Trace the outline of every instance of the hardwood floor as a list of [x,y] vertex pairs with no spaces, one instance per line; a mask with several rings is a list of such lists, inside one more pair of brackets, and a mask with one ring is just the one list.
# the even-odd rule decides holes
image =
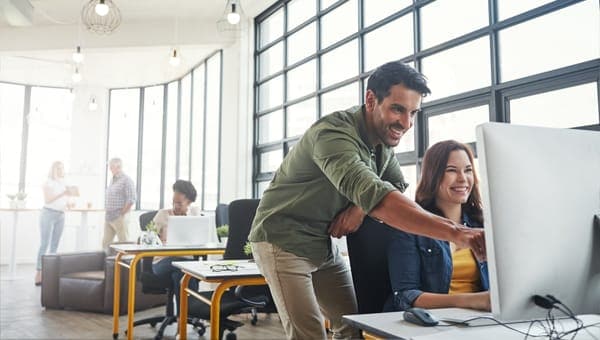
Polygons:
[[[3,280],[8,274],[8,267],[4,264],[0,269],[0,334],[0,339],[112,339],[112,315],[60,310],[44,309],[40,303],[41,289],[33,285],[34,265],[19,265],[17,274],[21,277],[16,280]],[[246,324],[236,330],[237,339],[281,339],[285,337],[279,318],[276,314],[268,315],[260,315],[258,326],[252,326],[247,315],[237,316],[233,318]],[[146,326],[135,327],[135,339],[153,339],[156,329]],[[164,312],[164,308],[160,307],[136,313],[136,318],[160,315]],[[164,339],[175,339],[176,325],[171,325],[166,330]],[[208,331],[204,337],[199,337],[190,326],[188,332],[188,339],[209,339]],[[120,327],[121,331],[119,339],[126,339],[123,326],[126,322],[126,316],[120,316]]]

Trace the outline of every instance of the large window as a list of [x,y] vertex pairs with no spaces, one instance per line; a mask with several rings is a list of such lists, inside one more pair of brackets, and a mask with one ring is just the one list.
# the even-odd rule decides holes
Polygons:
[[23,117],[23,112],[25,97],[25,86],[2,83],[0,83],[0,192],[1,196],[0,199],[4,200],[7,194],[16,194],[19,190],[20,168],[21,156]]
[[32,87],[31,92],[31,98],[29,112],[27,117],[28,129],[26,179],[25,185],[28,193],[27,202],[33,206],[43,206],[44,202],[42,187],[46,180],[52,163],[56,161],[63,161],[65,169],[69,169],[71,152],[71,122],[72,102],[70,98],[68,89],[39,87]]
[[28,206],[42,206],[44,202],[42,187],[48,176],[49,170],[53,162],[60,161],[64,163],[65,169],[69,169],[71,153],[72,96],[69,89],[0,83],[0,199],[5,200],[7,196],[23,190],[27,195]]
[[140,193],[140,209],[153,209],[160,206],[161,180],[163,132],[163,122],[164,86],[160,85],[144,88],[143,122],[142,161],[143,166],[140,170],[141,174]]
[[405,175],[414,191],[419,174],[419,162],[428,146],[440,140],[455,139],[475,146],[475,126],[483,122],[494,121],[567,128],[580,127],[600,129],[598,70],[600,66],[600,8],[597,0],[533,1],[492,0],[436,1],[382,0],[281,0],[256,18],[255,140],[254,193],[258,198],[266,188],[280,162],[311,124],[322,116],[363,102],[367,78],[376,67],[388,61],[397,60],[413,65],[428,77],[432,94],[424,99],[422,115],[417,118],[415,126],[402,140],[395,150]]
[[[139,195],[137,209],[155,209],[171,206],[173,182],[177,179],[191,180],[198,192],[198,198],[195,204],[208,211],[215,208],[219,199],[220,121],[221,93],[221,52],[217,52],[202,62],[189,73],[181,78],[165,84],[148,87],[110,90],[110,102],[108,144],[108,158],[117,156],[123,159],[125,172],[131,176],[136,183]],[[205,87],[208,82],[211,86]]]
[[[119,158],[122,160],[123,172],[130,176],[135,181],[137,172],[138,160],[138,133],[140,129],[137,129],[140,115],[140,88],[122,89],[111,91],[110,102],[109,130],[108,131],[108,159],[115,158]],[[109,184],[111,180],[111,174],[106,178]]]

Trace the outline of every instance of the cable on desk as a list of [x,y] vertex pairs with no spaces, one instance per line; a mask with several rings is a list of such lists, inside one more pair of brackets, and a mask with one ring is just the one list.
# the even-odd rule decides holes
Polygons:
[[[580,331],[593,327],[600,327],[600,322],[584,325],[583,321],[574,314],[570,308],[551,295],[541,296],[537,295],[532,298],[535,304],[543,308],[548,309],[545,320],[535,320],[531,321],[526,332],[522,331],[510,326],[509,324],[488,316],[481,316],[455,322],[446,321],[452,323],[448,325],[437,325],[442,327],[455,326],[469,326],[469,322],[484,319],[493,321],[499,325],[521,334],[525,336],[524,340],[530,338],[545,338],[551,340],[557,340],[566,339],[570,336],[571,340],[575,338]],[[576,327],[565,331],[563,324],[556,324],[556,318],[555,311],[558,311],[568,318],[576,322]],[[536,334],[532,334],[532,327],[537,324],[543,329],[543,332]]]

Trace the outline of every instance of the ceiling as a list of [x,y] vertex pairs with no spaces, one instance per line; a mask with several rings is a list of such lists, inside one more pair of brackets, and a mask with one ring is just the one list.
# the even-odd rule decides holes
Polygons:
[[[77,45],[81,45],[85,59],[81,69],[84,77],[82,83],[107,87],[122,87],[161,83],[180,76],[215,51],[235,43],[237,37],[217,32],[216,23],[224,13],[226,0],[113,0],[121,12],[122,23],[111,35],[99,35],[88,31],[78,23],[81,8],[89,0],[0,0],[30,3],[33,8],[32,25],[18,27],[9,25],[4,13],[0,13],[0,80],[31,83],[43,85],[72,86],[71,75],[75,66],[70,57]],[[244,28],[252,24],[252,19],[276,0],[242,0],[241,4],[246,20],[241,22]],[[182,60],[176,69],[167,63],[173,47],[177,47]]]

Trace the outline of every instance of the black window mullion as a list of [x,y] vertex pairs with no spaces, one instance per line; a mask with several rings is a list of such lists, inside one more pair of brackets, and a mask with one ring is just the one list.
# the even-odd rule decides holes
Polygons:
[[177,119],[175,137],[176,142],[175,171],[175,177],[176,179],[180,178],[180,159],[181,147],[180,143],[181,119],[181,111],[182,88],[182,83],[181,78],[177,82],[178,86],[177,87]]
[[204,98],[203,105],[204,103],[203,112],[203,131],[202,140],[203,138],[202,147],[202,178],[201,183],[203,190],[202,189],[201,205],[201,209],[205,210],[205,200],[206,192],[205,188],[206,180],[206,143],[207,139],[206,135],[207,127],[206,128],[207,120],[207,114],[208,106],[207,102],[208,82],[208,58],[205,62],[204,83],[204,89],[203,98]]
[[217,138],[218,142],[217,167],[217,194],[216,199],[217,205],[220,201],[221,167],[221,142],[222,120],[222,115],[223,85],[223,53],[220,49],[219,56],[219,63],[220,67],[219,72],[220,83],[219,96],[219,112],[218,131]]
[[160,198],[159,207],[162,209],[165,203],[164,200],[164,195],[165,191],[164,188],[166,180],[166,147],[168,127],[168,84],[163,84],[163,110],[162,139],[161,162],[161,169],[160,192]]
[[137,198],[135,206],[138,211],[141,206],[141,197],[142,175],[142,164],[143,158],[142,154],[143,149],[144,119],[144,108],[145,88],[141,87],[139,93],[138,97],[139,102],[138,109],[138,140],[137,151],[138,149],[137,162],[138,166],[137,168],[136,179],[137,187],[136,185]]

